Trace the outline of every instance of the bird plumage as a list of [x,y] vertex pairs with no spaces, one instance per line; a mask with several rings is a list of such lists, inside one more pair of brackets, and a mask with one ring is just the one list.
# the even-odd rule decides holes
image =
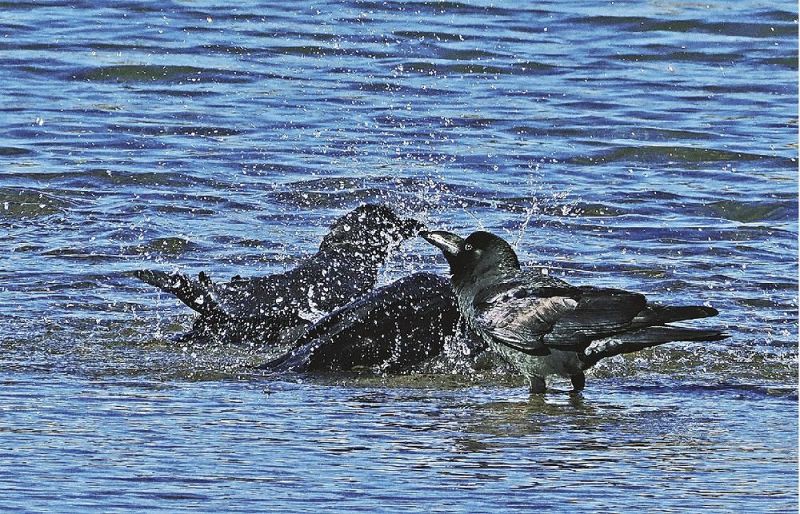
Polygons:
[[358,368],[378,368],[384,372],[405,371],[442,351],[445,341],[455,333],[459,315],[449,282],[445,278],[429,273],[416,273],[377,289],[322,318],[311,327],[294,343],[294,347],[283,355],[263,365],[262,368],[272,371],[293,371],[298,372],[339,370],[346,371]]

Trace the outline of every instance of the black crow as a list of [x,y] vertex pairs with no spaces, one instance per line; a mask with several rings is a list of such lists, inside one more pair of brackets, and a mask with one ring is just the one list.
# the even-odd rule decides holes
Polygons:
[[376,281],[378,271],[392,249],[421,230],[422,226],[417,220],[399,218],[388,206],[367,204],[359,207],[336,220],[320,244],[319,251],[288,272],[256,278],[235,277],[229,282],[215,283],[202,271],[196,280],[184,274],[149,270],[134,271],[136,277],[177,297],[200,314],[193,327],[182,339],[223,338],[227,341],[244,341],[278,344],[293,340],[300,335],[309,322],[359,297],[372,289]]
[[531,393],[545,392],[545,376],[556,375],[570,378],[575,392],[582,390],[585,384],[584,372],[603,358],[636,351],[671,341],[715,341],[728,337],[719,331],[671,326],[667,323],[717,315],[717,309],[703,306],[666,306],[648,303],[643,295],[618,289],[586,286],[576,287],[556,278],[532,271],[522,271],[517,257],[511,246],[501,238],[488,232],[477,231],[465,239],[449,232],[432,231],[419,234],[441,250],[450,266],[451,278],[461,313],[469,325],[498,353],[518,369],[529,380]]

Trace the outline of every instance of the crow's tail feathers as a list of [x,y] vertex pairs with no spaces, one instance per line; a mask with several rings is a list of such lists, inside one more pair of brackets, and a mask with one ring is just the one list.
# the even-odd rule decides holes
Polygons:
[[585,370],[597,363],[601,359],[621,354],[630,353],[673,341],[716,341],[724,339],[729,336],[718,330],[684,328],[680,327],[659,326],[655,327],[649,327],[594,341],[580,356]]
[[666,306],[655,304],[650,304],[637,315],[632,321],[633,327],[647,327],[655,325],[662,325],[674,322],[716,316],[719,312],[712,307],[700,306]]
[[193,280],[181,273],[167,273],[162,271],[148,270],[135,270],[132,275],[143,281],[177,297],[192,309],[206,316],[214,316],[225,315],[209,289],[211,282],[204,273],[200,273],[198,280]]

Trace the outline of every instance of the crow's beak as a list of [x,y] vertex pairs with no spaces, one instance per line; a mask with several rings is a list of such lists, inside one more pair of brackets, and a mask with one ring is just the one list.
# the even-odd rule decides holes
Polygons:
[[445,257],[453,257],[459,254],[464,239],[455,234],[443,231],[424,231],[419,233],[419,235],[432,244],[440,249],[444,253]]

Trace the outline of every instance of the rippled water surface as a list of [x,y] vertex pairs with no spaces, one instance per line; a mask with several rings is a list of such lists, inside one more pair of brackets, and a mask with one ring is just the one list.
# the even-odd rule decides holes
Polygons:
[[[549,511],[682,511],[797,511],[797,5],[792,2],[317,2],[312,7],[290,2],[0,2],[0,252],[0,511],[280,511],[359,510],[476,512],[545,508]],[[449,371],[401,376],[265,376],[247,367],[271,356],[268,350],[225,346],[182,346],[170,339],[192,323],[186,308],[127,274],[138,268],[205,270],[218,279],[282,271],[313,251],[332,219],[366,201],[385,203],[436,226],[464,233],[483,227],[514,241],[524,262],[576,283],[641,290],[661,302],[709,303],[721,314],[697,325],[723,327],[732,337],[716,343],[677,343],[603,364],[589,376],[586,393],[575,398],[558,391],[529,399],[520,379],[496,371],[464,376]],[[382,284],[421,269],[445,271],[439,256],[424,242],[412,241],[397,252],[381,274]]]

